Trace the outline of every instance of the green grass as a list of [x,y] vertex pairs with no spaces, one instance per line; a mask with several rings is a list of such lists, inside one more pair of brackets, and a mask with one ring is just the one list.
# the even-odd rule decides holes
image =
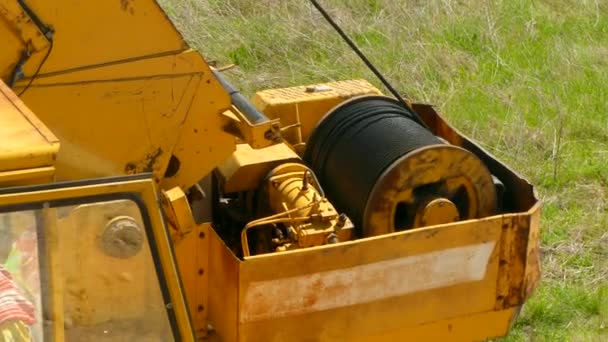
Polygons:
[[[331,13],[400,91],[417,101],[435,104],[448,120],[535,184],[544,204],[542,223],[542,284],[526,306],[507,341],[608,341],[608,2],[601,0],[521,0],[471,1],[323,0]],[[226,73],[249,96],[257,89],[315,83],[340,79],[365,78],[380,86],[372,75],[306,1],[286,0],[161,0],[162,4],[191,44],[220,65],[234,63],[239,66]]]

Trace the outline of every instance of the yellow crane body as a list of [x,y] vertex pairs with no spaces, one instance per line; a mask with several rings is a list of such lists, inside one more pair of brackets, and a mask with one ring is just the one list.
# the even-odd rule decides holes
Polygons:
[[[506,335],[540,279],[539,258],[540,203],[531,184],[453,127],[430,105],[411,102],[403,107],[363,79],[258,91],[251,100],[243,98],[198,51],[191,50],[155,0],[78,1],[0,0],[0,196],[0,265],[33,309],[30,320],[0,320],[0,333],[13,337],[16,327],[27,326],[28,340],[260,341],[421,340],[476,341]],[[412,132],[388,134],[396,125]],[[414,135],[419,136],[407,146],[395,148]]]
[[54,177],[55,170],[54,166],[59,146],[59,141],[52,133],[25,105],[4,83],[0,83],[0,115],[2,115],[2,125],[0,125],[0,137],[3,142],[0,148],[0,185],[9,186],[33,184],[51,182]]

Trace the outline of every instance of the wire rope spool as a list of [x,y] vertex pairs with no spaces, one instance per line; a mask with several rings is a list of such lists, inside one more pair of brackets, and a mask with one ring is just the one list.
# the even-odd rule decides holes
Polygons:
[[496,201],[496,192],[491,174],[483,163],[474,154],[460,147],[448,144],[436,136],[420,123],[417,115],[395,100],[384,96],[361,96],[344,102],[333,109],[320,120],[307,143],[304,159],[314,171],[332,203],[352,219],[360,235],[373,236],[420,227],[488,216],[495,213]]

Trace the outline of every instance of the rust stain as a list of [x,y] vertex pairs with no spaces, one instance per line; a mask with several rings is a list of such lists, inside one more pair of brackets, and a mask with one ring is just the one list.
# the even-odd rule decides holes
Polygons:
[[317,294],[321,291],[325,290],[326,286],[325,285],[321,279],[316,279],[311,285],[311,286],[314,291],[310,292],[309,294],[304,296],[304,305],[308,307],[313,307],[315,303],[316,304],[318,300],[318,296]]
[[127,12],[132,15],[134,15],[134,9],[133,4],[134,0],[120,0],[121,9],[126,12]]
[[540,219],[538,212],[532,216],[529,222],[530,227],[529,242],[527,256],[527,262],[525,272],[525,288],[524,299],[528,299],[538,285],[541,276],[540,263],[540,246],[539,227]]
[[534,276],[532,273],[529,285],[526,272],[526,266],[535,261],[529,259],[529,256],[535,257],[529,254],[530,228],[530,216],[513,216],[504,218],[501,242],[501,252],[499,264],[499,275],[497,286],[497,296],[496,309],[504,309],[521,305],[527,297],[527,293],[535,286]]
[[134,162],[130,162],[125,165],[125,174],[133,174],[149,172],[154,172],[154,166],[163,152],[161,148],[158,148],[152,152],[148,153],[144,159],[140,161]]

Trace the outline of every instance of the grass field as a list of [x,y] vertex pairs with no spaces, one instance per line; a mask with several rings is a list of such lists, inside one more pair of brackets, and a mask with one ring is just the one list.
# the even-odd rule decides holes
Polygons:
[[[466,1],[444,0],[322,0],[333,16],[403,94],[417,101],[435,104],[448,120],[535,184],[544,204],[542,223],[542,284],[525,308],[507,341],[608,341],[608,0],[474,0]],[[286,0],[161,0],[162,4],[191,44],[220,65],[234,63],[238,65],[226,75],[249,96],[256,89],[297,85],[352,78],[365,78],[380,86],[372,75],[306,1]]]

